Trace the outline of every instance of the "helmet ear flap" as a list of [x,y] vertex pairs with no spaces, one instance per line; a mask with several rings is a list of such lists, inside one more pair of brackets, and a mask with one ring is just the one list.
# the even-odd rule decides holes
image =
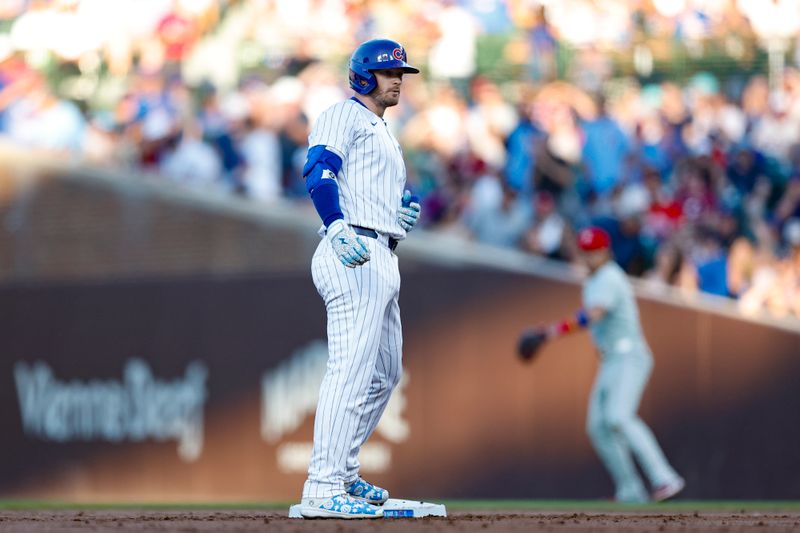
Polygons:
[[372,73],[369,73],[369,77],[366,77],[358,73],[351,69],[349,72],[349,82],[351,88],[358,93],[365,95],[371,92],[377,86],[377,81]]

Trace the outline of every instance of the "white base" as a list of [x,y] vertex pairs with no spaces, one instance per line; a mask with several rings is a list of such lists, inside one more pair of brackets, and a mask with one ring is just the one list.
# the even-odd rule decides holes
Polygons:
[[[381,506],[384,510],[384,518],[418,518],[430,516],[439,517],[447,517],[445,505],[418,501],[396,499],[390,498]],[[402,516],[402,511],[412,511],[412,516]],[[396,513],[401,516],[391,516]]]
[[[384,518],[420,518],[429,516],[440,517],[447,517],[446,509],[444,505],[410,500],[405,500],[390,498],[381,506],[384,511]],[[290,507],[289,512],[289,518],[304,518],[300,513],[300,504],[295,504]]]

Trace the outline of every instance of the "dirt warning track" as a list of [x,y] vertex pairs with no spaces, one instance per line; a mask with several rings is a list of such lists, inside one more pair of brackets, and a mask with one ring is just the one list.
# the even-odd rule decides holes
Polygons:
[[364,521],[288,519],[285,511],[231,510],[195,510],[183,511],[126,509],[122,510],[28,510],[0,512],[0,531],[40,532],[59,531],[194,531],[284,531],[298,533],[306,531],[336,532],[355,531],[422,531],[426,532],[439,531],[468,532],[479,531],[567,531],[571,532],[652,531],[656,532],[689,530],[696,531],[730,532],[755,530],[768,531],[800,531],[800,511],[738,512],[680,511],[567,512],[529,511],[517,512],[456,510],[446,518],[404,519],[385,519]]

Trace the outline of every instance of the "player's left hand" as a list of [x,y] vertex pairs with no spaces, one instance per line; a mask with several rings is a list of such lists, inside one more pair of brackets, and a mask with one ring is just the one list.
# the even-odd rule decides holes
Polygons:
[[542,327],[537,327],[523,332],[520,336],[517,347],[517,353],[520,359],[525,362],[532,361],[536,356],[544,343],[548,340],[549,336],[547,329]]
[[401,206],[398,212],[398,221],[401,226],[406,232],[411,231],[417,223],[421,213],[421,206],[418,197],[411,195],[410,190],[405,190],[402,200]]

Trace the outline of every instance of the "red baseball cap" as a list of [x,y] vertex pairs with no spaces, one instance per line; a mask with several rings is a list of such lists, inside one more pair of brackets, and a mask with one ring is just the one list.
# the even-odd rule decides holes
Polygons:
[[604,230],[598,227],[590,227],[581,231],[578,236],[578,245],[581,250],[588,252],[600,250],[609,248],[610,244],[610,238],[608,233]]

